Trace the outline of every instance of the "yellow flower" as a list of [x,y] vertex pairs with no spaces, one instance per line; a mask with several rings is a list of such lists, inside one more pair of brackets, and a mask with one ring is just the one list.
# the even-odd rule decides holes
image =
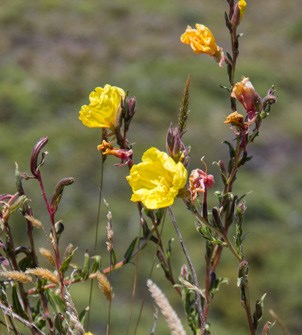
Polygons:
[[83,335],[93,335],[93,333],[89,332],[85,332],[85,334]]
[[239,0],[238,2],[238,6],[240,14],[240,18],[242,18],[245,12],[247,4],[245,0]]
[[142,162],[132,167],[130,171],[130,175],[126,177],[132,189],[133,193],[131,199],[134,202],[141,201],[147,209],[156,209],[171,206],[180,190],[185,186],[187,178],[187,171],[181,162],[176,163],[167,153],[159,151],[156,147],[152,147],[143,154]]
[[104,88],[100,87],[95,88],[95,90],[91,92],[89,96],[90,104],[82,106],[79,114],[79,118],[86,127],[92,128],[99,127],[106,128],[110,128],[114,126],[118,113],[120,109],[121,101],[125,98],[125,94],[124,90],[118,87],[112,86],[106,84]]
[[186,31],[182,34],[180,39],[183,44],[189,44],[194,52],[198,54],[202,54],[204,53],[214,57],[217,61],[221,61],[221,54],[222,50],[216,43],[215,38],[210,29],[205,26],[200,24],[196,24],[194,29],[188,25]]

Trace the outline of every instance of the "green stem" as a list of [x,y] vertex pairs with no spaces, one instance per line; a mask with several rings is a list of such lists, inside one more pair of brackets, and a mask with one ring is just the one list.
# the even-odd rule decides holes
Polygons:
[[[196,287],[199,288],[199,285],[197,275],[194,267],[187,249],[184,243],[182,235],[176,222],[176,220],[173,212],[170,206],[168,209],[171,220],[176,231],[184,254],[187,260],[190,270],[192,274],[193,282]],[[201,328],[202,334],[207,334],[206,329],[206,322],[205,322],[203,310],[201,296],[199,293],[196,293],[196,301],[198,313],[199,320]]]

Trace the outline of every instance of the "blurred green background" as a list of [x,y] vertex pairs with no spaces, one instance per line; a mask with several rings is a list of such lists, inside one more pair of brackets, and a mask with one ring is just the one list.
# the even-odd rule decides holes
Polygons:
[[[191,110],[185,142],[192,146],[191,169],[200,167],[200,158],[204,155],[210,171],[216,176],[215,190],[222,188],[215,167],[211,163],[220,159],[227,159],[227,149],[222,143],[224,139],[232,140],[233,135],[223,121],[230,112],[228,97],[219,85],[227,85],[226,68],[221,69],[210,57],[194,55],[189,47],[181,44],[178,39],[188,24],[203,23],[211,28],[219,45],[229,51],[229,37],[223,21],[227,3],[222,0],[98,0],[41,0],[37,1],[1,0],[0,13],[0,136],[0,193],[14,193],[14,161],[18,162],[21,171],[29,171],[29,157],[34,144],[40,136],[49,136],[47,163],[43,169],[49,195],[59,178],[73,176],[77,182],[66,190],[57,218],[64,220],[65,230],[62,240],[62,251],[69,242],[79,246],[76,260],[81,263],[86,249],[93,253],[94,235],[98,201],[101,159],[96,147],[101,139],[99,130],[85,128],[78,120],[80,105],[87,103],[90,90],[108,83],[121,87],[137,97],[137,112],[131,126],[129,140],[135,143],[135,161],[139,162],[142,152],[152,145],[164,150],[166,132],[171,121],[175,123],[187,74],[191,74]],[[299,0],[269,0],[265,1],[249,1],[246,13],[238,31],[245,33],[241,39],[237,81],[242,75],[249,76],[257,91],[263,96],[271,85],[276,85],[278,101],[262,128],[261,135],[250,149],[253,159],[240,173],[235,191],[241,194],[252,191],[247,200],[248,210],[244,229],[246,234],[246,254],[250,264],[250,284],[252,301],[266,293],[264,321],[272,319],[268,313],[270,308],[280,315],[292,334],[301,334],[302,301],[300,294],[302,283],[301,241],[302,227],[301,121],[301,86],[302,16]],[[148,334],[153,322],[153,306],[145,288],[145,283],[151,269],[156,249],[152,244],[143,251],[138,261],[138,290],[135,302],[131,304],[131,292],[135,266],[129,265],[111,276],[116,296],[112,305],[111,334],[126,334],[129,325],[129,334],[133,334],[141,301],[146,300],[137,334]],[[139,223],[135,204],[129,205],[130,191],[125,179],[128,169],[113,167],[115,161],[110,158],[106,161],[104,195],[112,212],[117,254],[120,258],[138,231]],[[244,311],[240,305],[236,279],[237,265],[226,249],[218,275],[228,277],[229,281],[216,296],[210,316],[214,335],[247,334]],[[178,199],[174,205],[178,221],[199,273],[202,279],[204,241],[195,232],[193,219]],[[107,316],[107,302],[95,288],[93,304],[93,334],[104,334]],[[35,215],[47,225],[48,221],[37,184],[30,182],[26,185]],[[184,321],[184,315],[175,292],[165,281],[161,268],[154,267],[152,278],[165,292]],[[73,289],[78,308],[83,309],[88,303],[89,284],[78,284]],[[101,230],[98,251],[103,257],[106,266],[105,231],[107,209],[103,207],[101,215]],[[184,260],[179,256],[177,238],[173,244],[175,251],[173,262],[176,276]],[[15,216],[14,228],[21,244],[25,228],[24,222]],[[169,334],[168,330],[160,315],[156,334]],[[175,234],[168,219],[164,229],[166,240]],[[37,231],[38,246],[45,246],[44,234]],[[276,325],[271,334],[282,334]]]

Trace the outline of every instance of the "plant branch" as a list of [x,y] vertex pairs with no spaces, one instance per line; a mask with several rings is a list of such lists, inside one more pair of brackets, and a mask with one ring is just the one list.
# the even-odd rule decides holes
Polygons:
[[[168,209],[171,220],[176,231],[182,248],[185,256],[187,260],[191,273],[192,273],[193,283],[199,289],[199,285],[197,275],[194,267],[187,249],[184,243],[183,238],[178,226],[173,212],[170,206]],[[196,301],[198,312],[199,320],[201,328],[202,334],[206,334],[206,323],[204,317],[201,296],[197,291],[196,294]]]

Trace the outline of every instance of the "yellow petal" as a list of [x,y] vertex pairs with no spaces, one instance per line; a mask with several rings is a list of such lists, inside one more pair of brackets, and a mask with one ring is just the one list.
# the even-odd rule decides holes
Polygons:
[[157,148],[152,147],[143,154],[142,162],[132,167],[130,171],[130,175],[126,177],[133,191],[131,201],[135,202],[139,201],[143,203],[147,209],[156,209],[166,207],[172,205],[180,190],[185,186],[187,178],[187,171],[181,162],[176,163],[173,159],[164,152],[159,151]]
[[100,87],[95,88],[95,90],[90,93],[89,97],[90,105],[83,105],[79,113],[79,118],[85,126],[92,128],[96,127],[97,128],[109,128],[114,126],[117,114],[120,108],[121,100],[125,98],[125,92],[120,88],[106,84],[104,88]]

